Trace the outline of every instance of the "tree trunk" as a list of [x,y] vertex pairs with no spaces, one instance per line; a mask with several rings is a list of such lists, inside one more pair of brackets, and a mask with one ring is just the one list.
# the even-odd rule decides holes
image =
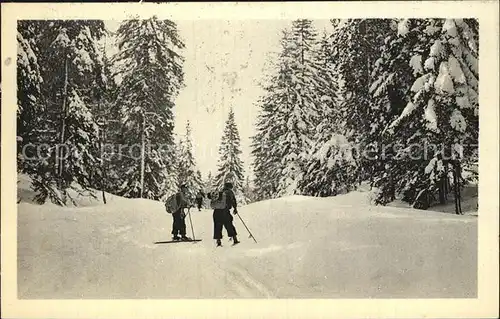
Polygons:
[[454,185],[455,211],[457,215],[461,215],[462,213],[461,209],[460,186],[460,178],[461,176],[460,163],[458,160],[454,160],[456,161],[453,161],[453,167]]
[[457,161],[456,164],[457,185],[457,196],[458,210],[459,214],[463,214],[461,206],[461,165],[460,161]]
[[395,200],[396,199],[395,192],[395,187],[394,182],[392,178],[392,176],[390,176],[389,179],[389,194],[391,202]]
[[144,184],[144,178],[145,158],[145,114],[143,114],[142,122],[141,139],[141,146],[142,144],[141,151],[141,159],[140,184],[141,189],[140,190],[140,198],[143,198]]
[[104,119],[103,121],[104,123],[101,135],[100,147],[101,163],[101,170],[102,174],[101,179],[102,199],[104,204],[107,204],[105,195],[106,187],[107,176],[106,171],[106,165],[104,155],[104,151],[103,147],[105,146],[106,140],[106,134],[105,136],[106,130],[106,120]]
[[439,200],[440,204],[445,204],[446,202],[446,182],[447,176],[441,176],[439,184]]
[[68,76],[68,63],[67,58],[65,58],[64,65],[65,70],[64,77],[63,96],[61,117],[62,119],[61,123],[60,144],[57,150],[57,156],[56,161],[58,168],[58,173],[57,171],[58,179],[58,183],[59,189],[62,193],[63,197],[62,199],[63,203],[66,203],[66,193],[64,189],[63,177],[64,165],[64,154],[65,156],[64,150],[62,147],[65,143],[66,118],[67,114],[67,98]]
[[450,163],[446,162],[444,164],[444,185],[444,193],[445,201],[449,200],[448,199],[448,194],[450,193],[450,189],[449,174],[449,164]]

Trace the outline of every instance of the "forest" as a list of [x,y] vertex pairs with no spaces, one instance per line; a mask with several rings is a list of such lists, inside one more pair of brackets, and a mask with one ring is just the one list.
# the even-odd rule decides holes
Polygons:
[[333,196],[354,190],[365,181],[373,188],[376,203],[384,205],[399,197],[413,207],[424,209],[453,197],[459,215],[461,189],[468,183],[477,183],[479,114],[478,95],[478,60],[479,44],[478,21],[473,19],[330,19],[331,31],[316,31],[312,20],[302,19],[292,21],[289,28],[282,30],[279,53],[271,62],[273,70],[263,75],[262,88],[265,92],[258,101],[248,101],[260,109],[252,144],[252,163],[242,163],[240,140],[233,109],[228,114],[219,150],[218,172],[200,172],[193,154],[192,123],[185,123],[185,135],[176,137],[173,132],[175,120],[172,110],[177,96],[184,86],[184,45],[175,22],[153,18],[124,20],[116,32],[116,54],[108,56],[105,44],[110,35],[103,20],[26,20],[18,22],[17,100],[17,172],[30,175],[39,203],[52,202],[62,206],[72,201],[67,189],[78,187],[80,192],[90,194],[93,189],[126,197],[163,200],[185,183],[192,192],[220,187],[227,180],[233,181],[239,199],[244,203],[290,195]]

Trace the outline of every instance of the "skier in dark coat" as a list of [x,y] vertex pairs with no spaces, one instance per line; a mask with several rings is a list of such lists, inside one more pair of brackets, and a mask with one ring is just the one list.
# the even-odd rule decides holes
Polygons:
[[205,197],[205,194],[201,190],[197,193],[196,197],[196,201],[198,210],[201,211],[202,206],[204,197]]
[[[223,227],[226,229],[228,236],[233,239],[233,245],[240,243],[237,238],[237,232],[233,224],[233,217],[230,212],[230,209],[233,208],[233,214],[237,214],[237,203],[232,187],[233,187],[231,183],[225,183],[222,191],[218,195],[220,198],[224,193],[226,196],[226,203],[225,208],[219,209],[214,209],[213,215],[214,227],[214,238],[217,242],[217,246],[221,246],[222,232]],[[213,195],[209,196],[210,199],[214,200]]]
[[[191,205],[187,199],[186,200],[187,186],[185,185],[181,185],[180,190],[176,195],[177,207],[179,208],[172,214],[173,218],[173,223],[172,230],[173,240],[190,240],[186,235],[186,229],[185,216],[184,209],[190,207]],[[181,237],[177,236],[180,235]]]

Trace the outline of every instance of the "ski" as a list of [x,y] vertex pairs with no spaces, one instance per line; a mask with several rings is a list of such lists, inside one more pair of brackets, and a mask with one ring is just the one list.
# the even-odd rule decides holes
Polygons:
[[194,239],[196,240],[190,239],[192,240],[174,240],[168,241],[156,242],[153,244],[160,244],[177,243],[184,243],[195,242],[199,242],[203,240],[199,239]]

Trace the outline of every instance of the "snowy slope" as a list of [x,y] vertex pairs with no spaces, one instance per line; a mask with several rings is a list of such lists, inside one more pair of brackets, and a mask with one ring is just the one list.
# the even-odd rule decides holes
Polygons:
[[289,298],[304,298],[475,297],[477,282],[477,218],[401,208],[370,206],[366,193],[356,192],[331,198],[315,198],[295,196],[256,203],[240,208],[240,214],[259,242],[253,243],[237,216],[234,221],[243,243],[232,248],[226,237],[222,248],[215,248],[212,238],[212,216],[209,210],[191,212],[196,236],[204,241],[197,243],[153,244],[170,239],[171,217],[165,213],[161,203],[148,200],[116,198],[110,203],[77,208],[63,208],[52,205],[38,206],[25,201],[18,205],[18,298]]

